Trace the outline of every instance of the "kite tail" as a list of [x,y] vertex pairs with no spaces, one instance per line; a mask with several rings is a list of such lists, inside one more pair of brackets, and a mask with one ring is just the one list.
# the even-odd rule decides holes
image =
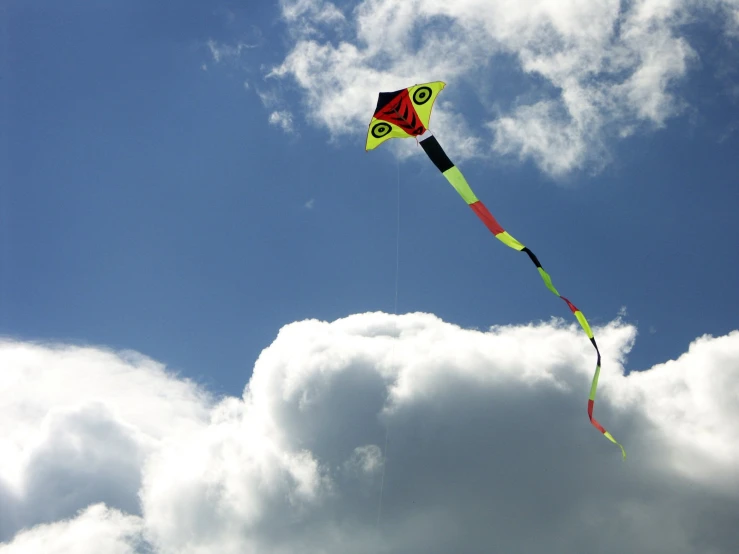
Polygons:
[[606,437],[620,448],[624,459],[626,455],[625,449],[614,438],[593,416],[594,403],[601,366],[601,356],[590,326],[582,312],[566,298],[561,296],[553,284],[550,276],[543,268],[535,254],[507,232],[502,227],[479,199],[475,195],[462,174],[448,157],[436,139],[429,130],[418,137],[421,146],[434,164],[496,238],[512,249],[525,252],[536,267],[544,283],[549,290],[565,302],[589,338],[597,353],[597,360],[595,372],[592,382],[588,403],[587,412],[592,425]]

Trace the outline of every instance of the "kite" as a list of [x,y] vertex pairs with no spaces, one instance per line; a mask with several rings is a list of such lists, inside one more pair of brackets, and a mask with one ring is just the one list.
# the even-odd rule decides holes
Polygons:
[[511,235],[503,228],[474,193],[461,172],[448,157],[435,137],[428,128],[433,105],[439,92],[445,87],[445,83],[438,81],[418,85],[392,92],[379,92],[377,106],[369,125],[366,143],[366,151],[374,149],[388,139],[415,137],[429,158],[479,218],[498,240],[512,249],[526,253],[537,269],[546,287],[554,294],[564,301],[586,334],[595,349],[597,356],[595,372],[592,381],[587,407],[587,412],[591,424],[609,440],[620,447],[624,460],[626,456],[625,449],[593,416],[595,398],[601,367],[601,355],[592,331],[588,322],[582,312],[569,300],[560,294],[553,284],[551,277],[544,269],[534,253]]

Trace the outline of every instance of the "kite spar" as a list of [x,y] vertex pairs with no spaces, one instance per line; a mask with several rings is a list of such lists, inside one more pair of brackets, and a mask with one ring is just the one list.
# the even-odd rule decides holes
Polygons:
[[379,92],[377,106],[369,126],[366,144],[366,151],[372,150],[388,139],[416,137],[421,146],[433,163],[496,238],[512,249],[526,253],[537,269],[544,283],[549,290],[564,301],[585,332],[596,351],[597,361],[587,406],[588,417],[593,426],[620,448],[624,459],[626,455],[624,448],[593,416],[594,403],[601,367],[601,355],[589,324],[582,312],[569,300],[560,294],[554,286],[551,278],[532,251],[505,231],[485,206],[475,195],[461,172],[448,157],[435,137],[428,129],[432,107],[439,92],[445,87],[445,83],[438,81],[418,85],[392,92]]

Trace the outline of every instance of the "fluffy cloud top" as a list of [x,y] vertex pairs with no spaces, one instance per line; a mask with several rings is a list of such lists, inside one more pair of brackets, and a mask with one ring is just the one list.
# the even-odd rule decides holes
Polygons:
[[520,326],[499,326],[485,332],[463,329],[427,314],[392,315],[369,312],[330,322],[310,320],[286,325],[259,358],[242,398],[215,399],[145,357],[83,348],[50,347],[13,341],[0,342],[0,420],[0,446],[4,452],[0,488],[2,503],[1,554],[91,552],[179,554],[275,552],[367,553],[426,552],[605,552],[733,553],[739,537],[735,522],[739,499],[739,433],[730,423],[739,417],[739,333],[697,339],[683,356],[645,371],[625,374],[626,357],[636,337],[636,328],[618,319],[596,331],[605,358],[596,415],[626,446],[630,456],[624,464],[617,449],[590,426],[584,409],[593,365],[592,348],[577,327],[558,321]]
[[94,502],[105,502],[110,506],[134,513],[138,512],[141,467],[149,453],[168,441],[180,441],[209,418],[209,395],[193,384],[168,375],[161,365],[134,352],[115,353],[93,348],[62,346],[46,346],[2,340],[0,347],[0,418],[3,423],[0,433],[0,497],[0,540],[7,539],[19,528],[69,517]]
[[[737,37],[739,5],[736,0],[607,0],[596,2],[577,0],[363,0],[353,9],[343,10],[326,0],[282,0],[280,5],[294,45],[272,76],[293,78],[303,92],[310,119],[336,137],[365,129],[378,92],[441,79],[453,84],[472,82],[487,113],[489,134],[475,134],[459,115],[463,108],[445,99],[436,107],[432,127],[442,133],[449,151],[461,158],[484,155],[489,147],[498,153],[533,160],[544,172],[557,177],[579,169],[598,169],[608,162],[608,141],[627,136],[640,128],[659,128],[684,107],[675,90],[698,56],[684,35],[685,25],[719,15],[727,37]],[[505,106],[496,100],[507,87],[504,82],[511,76],[526,84],[515,91],[516,99]],[[454,100],[453,87],[443,95]]]

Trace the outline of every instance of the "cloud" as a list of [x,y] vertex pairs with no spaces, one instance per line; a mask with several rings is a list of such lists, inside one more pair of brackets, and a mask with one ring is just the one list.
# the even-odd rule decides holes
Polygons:
[[315,205],[315,199],[311,198],[304,204],[304,207],[309,210],[313,209]]
[[0,340],[0,419],[5,423],[0,430],[0,494],[4,514],[0,521],[0,540],[6,540],[20,528],[70,517],[94,502],[104,502],[109,506],[133,513],[138,512],[141,469],[145,458],[164,441],[185,437],[209,418],[209,395],[192,383],[165,372],[162,365],[133,352],[114,353],[94,348],[66,346],[45,346]]
[[[336,137],[349,134],[361,136],[379,91],[399,89],[421,81],[444,80],[453,85],[441,94],[448,100],[435,107],[434,125],[452,154],[461,159],[486,155],[490,152],[535,162],[545,173],[557,178],[578,170],[599,171],[610,161],[609,145],[638,131],[660,128],[685,108],[678,90],[698,56],[683,30],[688,23],[705,22],[719,13],[727,37],[736,37],[739,8],[735,0],[655,0],[584,2],[577,0],[527,0],[522,2],[470,0],[362,0],[350,14],[341,12],[333,3],[317,0],[281,0],[282,14],[295,45],[269,76],[292,79],[301,89],[309,121]],[[454,90],[472,87],[477,92],[486,125],[469,127],[461,115],[475,106]],[[340,20],[339,32],[332,31]]]
[[289,111],[285,110],[281,110],[279,111],[275,111],[270,114],[269,121],[270,124],[280,127],[285,132],[289,134],[294,133],[293,119],[292,115]]
[[[579,328],[559,320],[519,326],[496,326],[485,332],[461,328],[428,314],[367,313],[328,322],[309,320],[286,325],[260,356],[242,397],[216,399],[147,358],[86,348],[49,347],[13,341],[0,343],[1,387],[0,419],[13,424],[0,427],[0,444],[15,462],[0,478],[4,532],[0,553],[83,551],[96,541],[105,552],[171,554],[277,552],[368,553],[478,551],[570,553],[595,544],[599,552],[731,553],[739,539],[734,520],[739,504],[739,432],[728,423],[739,417],[739,330],[722,337],[700,337],[680,357],[642,372],[625,373],[626,358],[636,339],[636,328],[618,319],[595,330],[604,358],[596,412],[600,421],[628,448],[629,459],[622,463],[619,451],[588,424],[584,407],[594,362],[592,349]],[[49,487],[44,497],[33,496],[33,482]]]
[[98,554],[102,552],[109,554],[143,554],[151,552],[146,542],[142,539],[143,527],[142,520],[138,517],[125,514],[118,510],[106,508],[103,504],[95,504],[82,511],[75,518],[46,525],[40,525],[18,534],[10,545],[0,545],[0,551],[4,554],[30,554],[34,553],[55,554]]
[[234,45],[231,45],[219,43],[211,39],[206,44],[214,61],[217,63],[231,59],[238,60],[241,56],[243,51],[259,47],[259,44],[250,44],[242,42],[239,42]]
[[282,0],[280,4],[283,18],[290,26],[290,31],[293,37],[300,38],[317,37],[323,36],[319,26],[330,26],[335,33],[346,22],[345,15],[333,3],[320,0]]

